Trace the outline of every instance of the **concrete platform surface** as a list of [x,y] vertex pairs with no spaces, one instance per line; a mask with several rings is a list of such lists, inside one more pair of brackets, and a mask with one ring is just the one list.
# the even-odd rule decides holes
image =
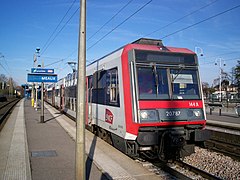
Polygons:
[[[59,124],[55,119],[56,117],[61,119],[65,116],[60,113],[56,111],[53,115],[45,108],[44,117],[45,118],[44,123],[40,123],[40,110],[38,111],[31,107],[30,101],[26,100],[25,103],[25,114],[28,143],[31,166],[32,180],[61,180],[59,179],[67,180],[71,180],[75,179],[75,143],[74,141]],[[103,180],[108,178],[102,172],[91,160],[86,157],[86,166],[87,164],[86,178],[92,180],[102,179]]]
[[[135,161],[122,153],[101,139],[95,136],[89,131],[85,130],[85,142],[86,152],[88,159],[92,159],[95,165],[105,174],[108,179],[116,179],[121,180],[128,179],[126,180],[135,179],[142,180],[149,179],[154,180],[161,179],[161,176],[149,171],[140,164]],[[53,115],[58,122],[75,141],[76,133],[75,122],[71,120],[67,117],[63,115],[58,116],[58,111],[49,105],[48,106],[45,102],[45,106],[49,112]]]
[[7,121],[0,133],[0,179],[7,180],[30,180],[31,178],[30,165],[29,161],[28,146],[26,135],[25,121],[24,114],[24,102],[22,99],[16,106]]
[[[31,105],[30,100],[23,99],[16,106],[7,122],[0,133],[0,180],[32,180],[30,179],[37,180],[75,180],[75,149],[76,127],[75,122],[52,107],[45,102],[44,123],[40,123],[40,110],[36,111]],[[149,179],[153,180],[161,179],[161,175],[156,174],[148,170],[141,164],[125,155],[104,141],[94,135],[85,129],[85,142],[86,164],[86,179],[94,180],[117,179],[117,180],[132,179],[142,180]]]

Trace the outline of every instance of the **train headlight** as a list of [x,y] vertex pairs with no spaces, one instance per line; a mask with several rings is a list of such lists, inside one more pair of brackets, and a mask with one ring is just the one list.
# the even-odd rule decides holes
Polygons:
[[159,120],[158,115],[158,114],[157,110],[140,110],[140,120],[141,122],[152,121],[150,122],[154,121],[158,121]]
[[201,111],[199,110],[193,110],[193,115],[194,113],[195,117],[201,117]]

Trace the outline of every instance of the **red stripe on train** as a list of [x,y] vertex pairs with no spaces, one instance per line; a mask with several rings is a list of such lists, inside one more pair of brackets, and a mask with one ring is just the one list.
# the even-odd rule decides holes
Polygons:
[[182,101],[184,100],[178,101],[163,101],[156,100],[152,101],[139,101],[139,108],[142,109],[150,109],[167,108],[203,108],[203,104],[202,100],[188,100]]

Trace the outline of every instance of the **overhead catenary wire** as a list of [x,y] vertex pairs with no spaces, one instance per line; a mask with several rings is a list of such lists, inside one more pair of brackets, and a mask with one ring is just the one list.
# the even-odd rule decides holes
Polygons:
[[[3,66],[3,63],[1,63],[1,61],[0,61],[0,65],[10,77],[12,73],[10,72],[11,71],[7,63],[6,59],[6,60],[4,55],[1,55],[1,53],[0,54],[1,55],[0,58],[3,59],[5,61],[5,64],[8,67],[6,68]],[[3,62],[3,61],[2,62]],[[9,71],[10,70],[10,71]]]
[[58,32],[54,37],[48,44],[44,50],[42,51],[41,55],[45,52],[52,43],[61,32],[66,26],[78,11],[80,8],[79,6],[74,12],[70,18],[69,18]]
[[[105,23],[92,35],[89,37],[87,41],[94,37],[97,33],[103,29],[103,27],[104,27],[110,22],[121,12],[128,6],[130,5],[130,3],[134,0],[131,0],[129,1],[116,13]],[[50,66],[54,64],[58,63],[67,59],[74,54],[77,50],[76,48],[72,53],[71,53],[65,58],[54,62],[45,66],[46,68],[46,66]],[[54,32],[55,32],[57,28],[58,28],[60,24],[65,17],[67,13],[65,15],[59,24],[56,28]],[[71,9],[72,6],[71,6],[67,12]],[[73,5],[76,0],[71,4]],[[51,34],[51,37],[49,39],[53,36]],[[53,32],[52,34],[54,34]]]
[[10,74],[12,74],[11,68],[9,67],[8,62],[5,58],[4,56],[3,59],[8,70],[9,70]]
[[7,71],[7,70],[0,62],[0,65],[6,72],[10,77],[11,75],[9,71]]
[[56,61],[52,63],[45,65],[45,67],[47,67],[57,63],[62,62],[65,60],[63,59]]
[[[173,24],[193,14],[213,4],[217,2],[219,0],[215,0],[215,1],[209,3],[190,13],[170,23],[165,26],[150,33],[144,36],[146,36],[150,35],[156,32]],[[102,40],[108,35],[129,19],[138,12],[151,2],[152,1],[149,1],[143,6],[126,19],[121,23],[114,28],[106,34],[95,43],[86,50],[88,50],[90,49],[97,44]],[[124,6],[115,14],[104,24],[91,36],[87,39],[87,41],[94,37],[97,33],[111,21],[123,10],[134,0],[129,0],[125,6]],[[67,57],[62,60],[66,59],[76,52],[77,49],[76,49]],[[58,61],[54,62],[56,63],[60,62]]]
[[104,27],[110,22],[122,11],[128,6],[129,6],[129,4],[134,0],[131,0],[126,3],[128,4],[126,4],[118,11],[116,12],[118,13],[116,13],[105,23],[92,35],[86,40],[88,41],[94,37],[97,33],[103,29],[103,27]]
[[[235,57],[237,58],[224,59],[224,61],[231,61],[236,60],[240,60],[240,57]],[[208,62],[200,64],[201,65],[206,65],[211,64],[215,62],[215,60],[210,61],[212,62]]]
[[60,21],[54,30],[45,43],[42,47],[42,49],[43,51],[45,47],[46,47],[50,40],[53,36],[55,32],[56,32],[60,25],[63,21],[73,6],[76,1],[77,0],[74,0],[68,9],[65,14]]
[[214,18],[221,15],[233,10],[240,7],[240,4],[231,8],[216,14],[207,18],[197,22],[193,24],[183,28],[171,33],[166,35],[160,38],[163,39],[173,35],[188,29],[204,22]]
[[194,14],[203,9],[217,2],[218,1],[220,0],[217,0],[213,1],[193,11],[173,21],[162,27],[155,30],[150,33],[149,33],[142,37],[145,37],[153,34],[163,29],[164,29],[169,26],[177,22],[178,22],[183,19],[192,15],[193,14]]
[[[169,34],[164,36],[163,38],[162,36],[162,39],[168,37],[177,33],[183,31],[199,24],[211,19],[228,12],[239,7],[240,5],[234,7],[217,14],[207,18],[198,22],[181,29]],[[124,21],[119,24],[114,28],[106,34],[95,43],[86,50],[88,50],[95,46],[97,44],[101,41],[108,35],[124,23],[129,19],[143,8],[148,4],[152,1],[150,1],[148,2],[143,6],[135,12],[130,16],[124,20]],[[182,17],[183,18],[189,16],[189,15],[194,13],[195,12],[208,6],[216,2],[218,0],[214,1],[202,7],[197,10],[196,10],[189,14]],[[68,59],[66,58],[63,59],[58,61],[54,62],[57,63],[64,60],[64,59]],[[69,55],[68,57],[72,55],[75,51],[74,49],[74,52]],[[179,20],[175,20],[178,21],[182,18],[177,19]],[[176,22],[174,21],[171,24]],[[170,23],[169,24],[170,26]]]
[[[211,58],[215,58],[221,56],[233,54],[240,53],[240,52],[230,52],[228,53],[223,53],[211,56],[206,56],[201,58],[201,59],[208,60]],[[206,63],[208,63],[207,61]],[[205,64],[205,63],[204,62],[204,64]]]
[[93,44],[89,47],[88,46],[87,51],[94,47],[95,46],[110,34],[119,27],[127,21],[136,14],[144,8],[153,1],[151,0],[149,1],[142,6],[133,13],[120,23],[112,29],[98,40]]

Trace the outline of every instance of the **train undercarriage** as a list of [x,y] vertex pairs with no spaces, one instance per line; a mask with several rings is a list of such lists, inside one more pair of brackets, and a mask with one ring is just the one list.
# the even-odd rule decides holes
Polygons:
[[126,140],[110,132],[99,127],[93,125],[93,126],[87,128],[95,134],[105,141],[112,145],[122,152],[133,158],[143,157],[150,159],[160,159],[165,161],[168,160],[177,160],[186,156],[188,156],[194,153],[194,147],[197,142],[201,142],[208,138],[209,134],[205,130],[197,129],[186,129],[183,127],[162,128],[156,127],[148,127],[140,128],[138,136],[136,141]]

